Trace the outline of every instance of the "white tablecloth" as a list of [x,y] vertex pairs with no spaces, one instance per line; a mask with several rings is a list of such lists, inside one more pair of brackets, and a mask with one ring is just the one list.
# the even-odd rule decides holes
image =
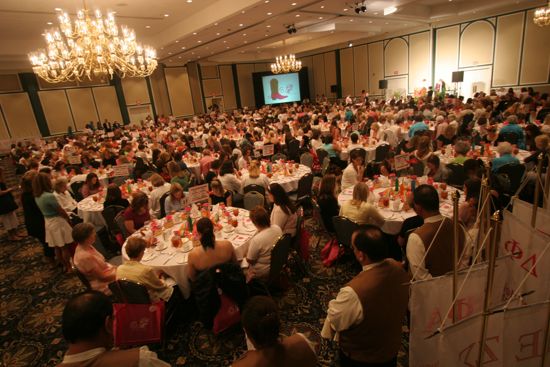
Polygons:
[[[113,170],[111,169],[107,170],[107,168],[104,173],[100,174],[97,171],[95,172],[98,176],[99,181],[100,181],[103,186],[107,186],[109,182],[109,173]],[[70,179],[69,184],[71,184],[75,182],[83,182],[86,180],[87,173],[86,173],[75,175]]]
[[[104,199],[103,197],[99,198],[96,194],[85,198],[79,202],[78,201],[77,208],[79,217],[82,218],[85,223],[92,223],[97,231],[106,226],[106,223],[102,214],[104,207],[103,203]],[[98,198],[96,202],[94,199],[94,197]]]
[[[392,210],[392,203],[390,202],[390,208],[382,208],[378,206],[378,202],[381,193],[388,189],[388,187],[375,189],[369,196],[369,202],[376,206],[378,210],[385,220],[384,224],[381,228],[383,232],[393,235],[395,235],[399,233],[405,219],[415,216],[416,214],[412,208],[407,211],[400,210],[396,211]],[[440,211],[442,215],[452,218],[453,216],[453,206],[451,197],[451,193],[456,189],[447,186],[448,198],[443,200],[440,193]],[[347,201],[352,200],[353,187],[349,187],[341,192],[338,197],[338,202],[340,206]],[[464,201],[464,195],[459,189],[460,196],[460,202]],[[442,192],[437,183],[438,187],[438,191]]]
[[[284,188],[286,192],[293,192],[298,189],[298,185],[299,179],[307,173],[311,173],[311,169],[304,165],[300,165],[296,168],[295,164],[286,164],[292,171],[287,177],[281,170],[276,172],[272,174],[272,177],[268,177],[270,183],[278,183]],[[243,181],[248,175],[248,170],[245,169],[241,170]]]
[[[190,296],[191,286],[187,277],[186,272],[188,255],[192,248],[192,241],[185,241],[181,247],[177,249],[172,246],[171,242],[172,232],[180,228],[181,222],[178,223],[178,214],[174,215],[175,224],[172,228],[163,230],[167,233],[167,240],[165,240],[163,234],[156,236],[157,241],[157,246],[153,248],[147,249],[141,263],[162,271],[174,279],[186,299]],[[227,232],[223,229],[214,233],[217,239],[229,240],[233,245],[238,261],[242,260],[246,256],[250,240],[256,233],[256,229],[249,218],[249,211],[240,208],[238,217],[239,225],[232,232]],[[125,250],[126,242],[122,249],[122,256],[124,262],[129,260]],[[144,231],[146,235],[150,235],[149,227],[143,227]],[[233,217],[233,208],[227,208]],[[227,228],[225,219],[220,220]],[[213,213],[217,211],[217,206],[214,206]],[[142,236],[139,230],[135,235]],[[158,223],[164,223],[164,220],[159,220]],[[220,218],[224,217],[220,214]]]
[[[454,160],[454,151],[451,145],[447,145],[445,148],[445,154],[442,154],[442,150],[435,151],[434,154],[438,156],[440,159],[441,164],[446,165],[450,163]],[[517,154],[514,156],[519,159],[520,163],[524,163],[525,158],[529,157],[531,154],[530,152],[525,150],[519,149]],[[479,158],[487,165],[493,159],[486,156],[480,156]],[[495,147],[491,147],[491,151],[495,154],[495,157],[499,157]],[[481,146],[476,146],[477,153],[480,153]],[[469,158],[474,158],[473,156],[469,156]]]
[[[376,152],[376,149],[378,146],[388,144],[385,142],[379,142],[375,144],[371,144],[367,146],[363,146],[363,148],[366,152],[366,163],[374,161]],[[349,153],[348,148],[342,148],[342,149],[339,156],[341,160],[347,161],[349,158]]]

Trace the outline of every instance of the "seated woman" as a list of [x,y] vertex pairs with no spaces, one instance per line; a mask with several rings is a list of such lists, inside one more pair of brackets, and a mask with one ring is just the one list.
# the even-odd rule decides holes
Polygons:
[[170,184],[166,183],[162,176],[158,174],[153,174],[149,179],[153,187],[153,189],[150,194],[149,199],[149,207],[151,212],[151,216],[155,218],[160,218],[160,199],[164,194],[170,190]]
[[513,151],[513,146],[508,142],[500,142],[497,148],[497,152],[499,153],[499,157],[493,159],[491,163],[491,171],[494,173],[498,172],[499,169],[505,165],[512,164],[519,164],[520,162],[516,157],[512,155]]
[[165,282],[165,278],[163,273],[158,273],[152,268],[146,265],[141,264],[140,262],[144,255],[145,248],[147,247],[147,242],[142,237],[130,237],[127,242],[125,248],[126,253],[130,260],[125,262],[116,269],[116,279],[124,279],[144,285],[147,289],[152,303],[161,300],[168,301],[174,292],[174,287]]
[[354,186],[352,200],[346,202],[341,206],[339,214],[359,224],[373,224],[381,228],[384,223],[384,219],[376,207],[368,202],[369,189],[366,183],[361,182]]
[[244,176],[242,181],[243,185],[243,188],[247,186],[252,184],[262,186],[267,190],[269,183],[269,179],[265,175],[260,173],[259,165],[257,161],[252,161],[248,167],[248,176]]
[[474,225],[476,221],[478,207],[479,201],[479,197],[481,189],[481,180],[478,178],[468,178],[464,183],[464,189],[465,201],[460,204],[459,209],[459,219],[464,226],[466,230],[471,229]]
[[183,209],[185,197],[183,189],[180,184],[176,183],[172,183],[170,189],[170,194],[165,200],[164,205],[165,209],[165,213],[167,214],[179,211]]
[[222,183],[217,179],[211,180],[211,192],[209,195],[210,204],[214,205],[222,203],[228,206],[232,206],[232,192],[224,190]]
[[214,233],[214,229],[212,221],[208,218],[202,218],[196,222],[196,228],[198,233],[201,246],[196,247],[190,252],[188,257],[187,276],[193,282],[199,273],[212,267],[227,262],[236,262],[236,256],[232,243],[226,240],[216,240]]
[[191,173],[187,170],[182,170],[177,162],[171,161],[167,163],[167,168],[171,178],[170,183],[177,183],[181,186],[184,191],[187,191],[190,185],[191,181]]
[[242,196],[243,192],[241,180],[235,175],[237,174],[234,168],[231,160],[227,160],[222,163],[219,174],[219,180],[222,184],[225,189]]
[[250,211],[250,219],[258,231],[251,240],[246,257],[248,264],[250,264],[247,275],[248,282],[253,278],[267,280],[269,276],[271,259],[271,252],[274,245],[282,234],[281,229],[276,225],[271,224],[269,215],[263,207],[258,206]]
[[104,208],[111,206],[120,206],[126,208],[130,205],[127,199],[122,198],[122,193],[119,187],[116,184],[112,183],[108,185],[104,204]]
[[99,181],[97,174],[93,173],[88,173],[88,174],[84,183],[81,189],[82,196],[85,198],[91,195],[93,195],[97,193],[102,189],[101,184]]
[[416,150],[414,151],[413,156],[421,162],[422,162],[424,166],[425,166],[428,159],[432,154],[430,137],[424,135],[419,137],[417,144]]
[[290,200],[284,188],[279,183],[272,183],[269,187],[268,194],[269,200],[274,203],[270,219],[272,224],[279,226],[283,233],[287,233],[293,236],[296,234],[297,219],[298,215],[295,207]]
[[465,141],[459,140],[454,144],[455,158],[450,163],[461,164],[461,165],[468,159],[467,155],[470,150],[470,144],[469,144]]
[[248,301],[243,311],[241,320],[247,341],[248,351],[231,365],[234,367],[258,366],[267,367],[283,366],[288,367],[313,367],[317,365],[316,352],[312,344],[305,335],[298,333],[285,337],[280,336],[281,325],[276,304],[272,298],[265,296],[255,296]]
[[239,170],[249,168],[250,165],[252,160],[252,153],[253,149],[248,147],[247,147],[242,150],[242,155],[239,159],[238,157],[237,165]]
[[432,178],[436,182],[445,182],[449,175],[448,169],[444,166],[440,164],[440,158],[436,155],[432,154],[427,160],[427,164],[426,167],[428,170],[427,176]]
[[106,262],[102,254],[97,251],[93,245],[96,239],[96,234],[95,227],[89,223],[79,223],[72,229],[72,236],[77,245],[73,259],[75,267],[86,277],[90,283],[92,289],[102,292],[108,295],[111,293],[107,285],[116,279],[116,267]]
[[129,236],[133,233],[144,226],[145,222],[150,220],[150,217],[148,205],[148,199],[146,194],[140,191],[139,191],[132,194],[132,201],[129,207],[125,210],[123,214],[124,218],[124,222],[125,228]]
[[332,218],[339,215],[339,205],[336,196],[336,176],[333,174],[326,174],[323,178],[320,184],[319,194],[317,202],[320,208],[322,220],[325,227],[329,232],[334,233],[334,228]]
[[54,194],[59,204],[67,213],[70,216],[76,215],[77,203],[75,199],[71,195],[68,191],[68,183],[66,177],[60,177],[55,180],[54,187]]

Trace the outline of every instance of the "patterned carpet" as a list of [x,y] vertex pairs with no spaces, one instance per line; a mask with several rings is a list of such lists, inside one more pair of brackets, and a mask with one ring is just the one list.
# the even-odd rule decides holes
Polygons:
[[[66,342],[62,339],[60,317],[66,300],[83,289],[76,276],[64,274],[45,259],[40,243],[29,237],[21,241],[9,242],[2,227],[0,234],[0,366],[13,367],[40,366],[54,366],[60,362],[66,349]],[[303,332],[318,345],[319,366],[338,366],[336,345],[320,338],[320,332],[328,303],[336,294],[341,286],[353,277],[356,268],[350,261],[339,263],[330,268],[325,268],[318,259],[320,249],[317,248],[316,225],[312,220],[307,220],[306,225],[312,235],[312,257],[306,276],[293,275],[291,286],[284,296],[277,298],[282,319],[284,335],[297,331]],[[164,351],[152,345],[162,359],[174,366],[227,366],[246,349],[244,334],[239,328],[216,337],[208,330],[202,328],[200,323],[193,320],[193,315],[188,315],[187,321],[178,326],[169,339]],[[402,350],[399,355],[400,366],[408,366],[408,333],[404,326]],[[9,163],[4,159],[0,163],[5,169],[8,188],[18,183]],[[22,224],[22,212],[18,213]],[[324,244],[327,239],[322,239],[319,243]]]

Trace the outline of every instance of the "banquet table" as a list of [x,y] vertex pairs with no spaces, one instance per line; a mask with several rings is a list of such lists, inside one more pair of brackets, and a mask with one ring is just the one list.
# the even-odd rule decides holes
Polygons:
[[[376,149],[378,146],[388,144],[388,143],[384,141],[380,141],[375,143],[370,143],[365,146],[363,144],[363,148],[366,152],[366,163],[370,162],[375,160],[376,154]],[[350,160],[349,159],[349,153],[350,153],[347,147],[342,146],[342,149],[339,155],[341,160],[346,161]]]
[[[447,145],[444,150],[444,155],[441,149],[434,152],[440,159],[440,164],[446,165],[452,162],[455,157],[454,155],[454,151],[451,145]],[[478,157],[486,164],[499,155],[496,152],[496,147],[491,147],[492,153],[494,153],[492,157],[488,157],[485,155],[481,156],[480,152],[481,148],[479,145],[475,147]],[[524,163],[525,158],[529,157],[532,154],[526,150],[518,149],[517,154],[512,154],[521,162],[519,163]],[[474,158],[470,151],[470,158]]]
[[[140,236],[147,239],[153,236],[157,239],[156,246],[147,249],[141,263],[164,273],[173,278],[186,299],[190,297],[191,286],[186,274],[189,253],[193,248],[193,242],[188,238],[182,235],[182,245],[177,248],[173,247],[171,239],[173,232],[180,229],[185,222],[182,215],[183,211],[172,215],[172,225],[167,228],[166,218],[152,222],[131,236]],[[249,211],[239,208],[227,208],[226,212],[229,216],[224,215],[219,205],[212,206],[211,214],[220,218],[221,229],[215,229],[216,240],[227,240],[231,242],[235,250],[237,260],[241,261],[246,256],[251,238],[256,234],[256,229],[249,218]],[[227,223],[229,217],[238,219],[238,224],[236,228]],[[122,248],[122,257],[124,262],[129,260],[125,250],[126,241]],[[152,227],[154,222],[161,228],[153,234]],[[190,215],[195,221],[200,217],[200,213]],[[235,217],[234,210],[238,210],[238,215]]]
[[[92,172],[95,172],[98,176],[98,178],[102,185],[106,186],[109,182],[110,174],[113,170],[105,168],[101,173],[98,170]],[[84,182],[88,173],[89,172],[86,173],[78,174],[71,177],[69,183],[69,184],[73,184],[75,182]]]
[[[267,175],[270,183],[278,183],[284,188],[286,192],[295,192],[298,188],[298,183],[301,177],[311,172],[311,169],[307,166],[296,163],[272,163],[272,167],[274,168],[273,172]],[[248,177],[248,169],[241,169],[241,181]],[[267,162],[263,161],[261,171],[265,174]],[[285,171],[283,164],[287,166],[288,174]]]
[[[415,211],[411,208],[406,211],[402,211],[403,203],[400,204],[399,210],[393,210],[391,200],[389,206],[390,207],[381,207],[377,204],[381,194],[383,194],[386,190],[391,189],[389,185],[386,187],[382,187],[371,190],[368,201],[376,207],[385,220],[382,231],[388,234],[395,235],[399,233],[405,219],[412,217],[416,215]],[[460,194],[460,202],[465,201],[464,196],[462,191],[447,186],[446,190],[442,190],[440,182],[434,184],[440,195],[440,211],[442,215],[452,218],[453,214],[453,206],[451,193],[457,190]],[[349,187],[341,192],[338,196],[338,202],[341,207],[346,202],[352,199],[353,187]],[[446,199],[441,198],[441,191],[446,191],[448,195]],[[372,185],[372,184],[371,180],[368,182]]]

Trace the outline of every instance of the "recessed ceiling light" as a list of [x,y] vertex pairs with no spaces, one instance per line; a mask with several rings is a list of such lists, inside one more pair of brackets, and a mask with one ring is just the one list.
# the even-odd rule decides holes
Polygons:
[[246,44],[247,42],[245,39],[244,43]]
[[214,23],[215,26],[219,26],[218,25],[217,21],[216,23]]
[[372,21],[367,22],[371,24],[374,22]]
[[270,28],[272,26],[270,25],[266,25],[267,28]]
[[264,3],[267,3],[265,4],[269,3],[270,0],[265,0]]
[[269,35],[267,34],[263,35],[266,37]]
[[164,17],[169,17],[169,14],[164,14]]
[[231,47],[227,46],[226,45],[226,49],[229,49]]
[[191,34],[196,35],[197,35],[197,32],[194,32]]
[[159,48],[162,50],[165,48],[163,47]]
[[169,62],[172,62],[171,58],[170,60],[169,58]]
[[202,56],[198,56],[199,60],[201,57]]
[[192,52],[190,53],[193,55],[196,53]]
[[224,40],[223,43],[227,43],[228,42]]
[[387,25],[390,23],[386,22],[384,23]]
[[272,12],[268,12],[267,14],[268,16],[272,15]]
[[392,14],[396,12],[397,10],[397,8],[395,6],[391,6],[384,9],[384,16]]
[[172,55],[172,52],[167,53],[170,55]]
[[180,48],[183,50],[187,48],[184,46]]
[[152,27],[150,25],[147,25],[144,27],[148,29]]
[[203,41],[199,40],[196,42],[200,43]]
[[62,9],[60,8],[54,8],[55,11],[62,11]]
[[218,32],[215,34],[218,36],[221,34]]
[[187,3],[192,3],[192,0],[187,0]]
[[240,22],[239,26],[242,27],[245,25],[241,23]]
[[293,6],[297,5],[297,3],[293,2],[295,3],[290,4]]
[[343,11],[348,11],[348,8],[344,8]]
[[325,9],[323,8],[326,6],[322,5],[320,7],[321,9]]
[[374,15],[378,15],[378,12],[375,12]]
[[179,43],[179,40],[176,40],[175,43]]
[[178,55],[178,59],[181,59],[183,57],[179,56]]
[[248,34],[244,33],[243,32],[243,36],[246,36]]
[[352,22],[355,20],[351,19],[348,21]]
[[47,22],[47,25],[52,25],[54,23],[51,22]]
[[300,17],[300,14],[296,14],[296,17]]
[[261,47],[258,46],[255,48],[259,49]]
[[321,20],[324,18],[322,17],[317,18],[320,20]]

